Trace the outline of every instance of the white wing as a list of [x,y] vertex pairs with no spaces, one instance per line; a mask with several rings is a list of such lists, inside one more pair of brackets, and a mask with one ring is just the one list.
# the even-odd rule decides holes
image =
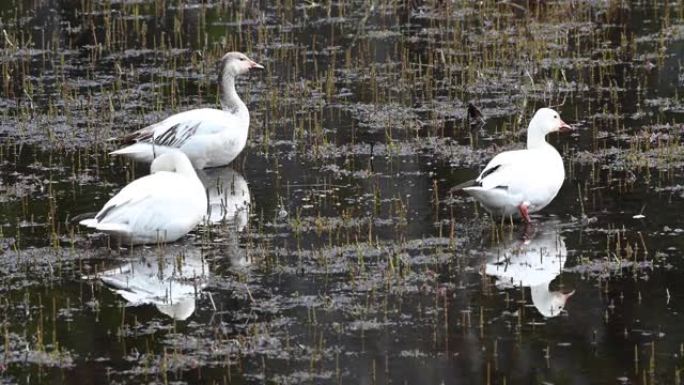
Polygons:
[[497,155],[487,164],[485,168],[476,180],[477,184],[486,189],[499,188],[508,188],[516,184],[517,179],[529,172],[530,162],[535,161],[529,150],[516,150],[501,153]]
[[206,207],[206,196],[193,188],[193,183],[185,176],[170,172],[159,172],[133,181],[107,202],[94,219],[84,220],[81,224],[101,230],[136,236],[146,234],[154,234],[157,230],[172,229],[178,226],[183,227],[182,222],[187,221],[189,227],[191,222],[199,222]]
[[122,144],[143,143],[154,143],[155,145],[179,148],[190,139],[197,136],[210,135],[218,133],[231,127],[239,127],[243,118],[239,115],[216,109],[208,108],[203,108],[183,112],[173,115],[162,121],[127,135],[122,138]]

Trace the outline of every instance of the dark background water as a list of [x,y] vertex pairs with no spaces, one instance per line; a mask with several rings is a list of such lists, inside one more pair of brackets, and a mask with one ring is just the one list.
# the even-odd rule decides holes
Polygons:
[[[682,321],[682,157],[684,7],[673,2],[549,2],[391,1],[283,2],[7,0],[0,4],[1,43],[0,145],[0,279],[0,383],[412,383],[553,384],[680,383],[684,337]],[[252,120],[248,147],[231,167],[247,182],[251,204],[247,223],[202,227],[175,246],[111,250],[106,240],[71,224],[70,217],[97,209],[127,182],[146,173],[146,168],[107,155],[117,144],[106,140],[185,109],[217,105],[215,62],[230,49],[244,51],[267,68],[240,80],[238,92],[249,106]],[[526,246],[521,244],[522,227],[495,226],[470,198],[448,194],[449,187],[475,175],[497,151],[522,146],[526,124],[537,108],[553,104],[575,129],[571,134],[548,137],[566,159],[566,181],[555,201],[535,217],[536,231]],[[140,262],[136,271],[181,265],[188,261],[201,261],[206,277],[188,283],[197,287],[192,315],[176,321],[151,304],[134,306],[90,275]],[[550,281],[550,292],[573,294],[556,317],[544,317],[526,280]],[[507,285],[488,273],[487,262],[526,256],[531,269]],[[480,107],[488,122],[481,130],[470,130],[465,118],[469,101]],[[204,179],[210,181],[233,170],[219,170]],[[552,258],[534,258],[542,249],[551,251]]]

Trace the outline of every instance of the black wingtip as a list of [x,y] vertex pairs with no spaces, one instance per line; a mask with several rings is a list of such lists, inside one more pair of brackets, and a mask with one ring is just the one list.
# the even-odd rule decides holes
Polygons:
[[452,194],[465,188],[474,186],[478,185],[475,179],[473,179],[459,184],[453,187],[449,190],[449,193]]
[[88,213],[83,213],[70,218],[68,222],[71,224],[77,224],[82,220],[94,218],[99,213],[97,212],[86,212]]

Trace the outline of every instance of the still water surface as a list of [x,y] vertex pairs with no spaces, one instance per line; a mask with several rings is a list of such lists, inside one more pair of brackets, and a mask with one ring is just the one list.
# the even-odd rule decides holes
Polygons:
[[[684,194],[682,123],[684,116],[684,6],[667,2],[431,2],[355,1],[290,3],[197,1],[8,0],[0,3],[2,89],[0,93],[0,251],[0,384],[101,383],[539,384],[680,384],[684,350],[682,263]],[[109,248],[107,239],[73,225],[73,216],[96,210],[127,182],[148,172],[145,167],[106,155],[117,145],[107,139],[154,122],[179,110],[217,105],[214,62],[225,52],[238,49],[251,55],[267,69],[240,80],[237,90],[250,108],[252,120],[248,149],[229,167],[201,172],[212,202],[212,221],[174,245],[128,249]],[[448,194],[449,187],[474,176],[497,151],[523,146],[526,123],[537,107],[554,105],[576,129],[572,134],[548,137],[565,158],[567,179],[556,200],[535,218],[535,230],[525,234],[520,226],[494,224],[470,198]],[[465,107],[472,101],[488,119],[482,128],[468,126]]]

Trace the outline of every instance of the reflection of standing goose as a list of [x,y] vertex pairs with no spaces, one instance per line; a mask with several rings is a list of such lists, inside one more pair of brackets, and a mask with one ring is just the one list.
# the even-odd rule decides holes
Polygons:
[[531,288],[532,303],[544,317],[553,317],[558,316],[565,306],[567,300],[575,292],[565,293],[558,291],[549,291],[549,284],[562,272],[567,256],[567,250],[563,239],[551,225],[541,228],[528,240],[516,240],[512,244],[496,246],[491,251],[486,266],[486,274],[497,278],[496,286],[501,289],[522,286]]
[[206,217],[210,224],[220,224],[218,231],[219,237],[217,246],[221,247],[223,254],[227,256],[235,267],[247,267],[251,265],[251,260],[244,249],[240,247],[239,234],[246,226],[248,222],[251,198],[248,184],[242,175],[229,167],[207,169],[199,171],[199,176],[207,190],[208,200],[208,211]]
[[207,214],[208,222],[213,224],[225,222],[233,226],[235,231],[242,231],[248,222],[249,214],[249,208],[251,200],[248,184],[242,175],[229,167],[207,169],[199,172],[199,176],[207,191],[208,199],[208,212]]
[[153,304],[162,313],[177,320],[184,320],[191,316],[195,309],[195,300],[200,291],[205,287],[209,272],[208,266],[203,259],[199,248],[189,247],[176,247],[170,246],[163,249],[146,249],[140,259],[106,271],[96,276],[120,295],[132,306],[147,304]]

